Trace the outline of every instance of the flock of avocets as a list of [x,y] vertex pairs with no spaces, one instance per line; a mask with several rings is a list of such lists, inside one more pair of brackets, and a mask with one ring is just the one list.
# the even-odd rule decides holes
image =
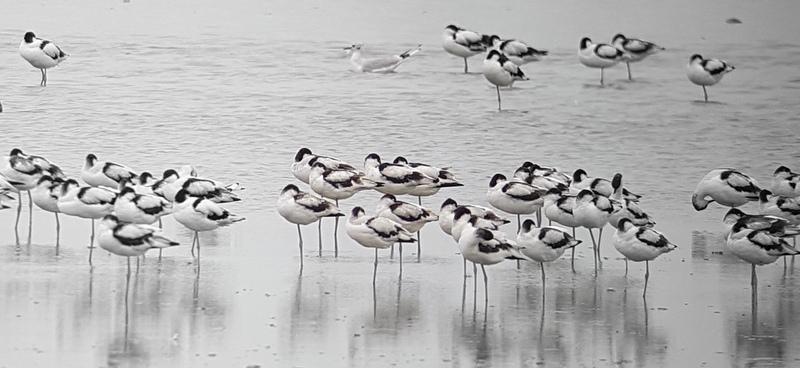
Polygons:
[[[59,213],[91,220],[89,262],[91,266],[95,239],[95,220],[100,219],[100,231],[96,239],[100,247],[114,254],[126,257],[137,257],[154,248],[161,249],[179,245],[162,234],[159,227],[151,226],[165,216],[172,214],[176,221],[194,232],[192,251],[193,256],[196,244],[198,263],[200,255],[200,240],[197,232],[210,231],[245,219],[231,213],[218,204],[241,200],[235,192],[244,189],[238,184],[224,185],[214,180],[198,177],[195,169],[190,166],[164,171],[162,179],[157,179],[147,172],[138,173],[127,166],[100,160],[93,154],[88,154],[80,174],[81,183],[76,179],[68,177],[61,168],[44,157],[26,154],[16,147],[4,160],[0,175],[0,209],[12,208],[6,202],[13,200],[12,193],[17,193],[18,199],[15,233],[19,244],[18,226],[22,209],[22,192],[27,192],[29,200],[30,222],[34,203],[41,209],[55,214],[56,228],[56,247],[59,247],[60,224]],[[29,221],[29,243],[32,225]]]
[[[572,267],[574,271],[574,249],[582,242],[575,237],[575,227],[586,227],[593,242],[595,273],[598,265],[602,230],[608,224],[615,228],[614,245],[627,261],[646,262],[645,293],[649,276],[649,261],[676,248],[663,234],[653,229],[656,221],[639,207],[640,195],[624,187],[619,172],[610,180],[590,176],[581,168],[568,175],[555,168],[527,162],[516,169],[510,179],[500,173],[494,175],[488,184],[487,201],[494,209],[517,216],[516,236],[510,236],[500,229],[510,221],[490,208],[457,202],[450,198],[443,202],[438,213],[422,206],[422,197],[433,195],[443,188],[462,186],[450,169],[410,161],[400,156],[390,163],[384,162],[375,152],[366,156],[362,170],[338,159],[313,153],[306,147],[297,152],[291,171],[296,178],[308,185],[314,193],[304,192],[295,184],[287,184],[278,199],[278,211],[286,220],[297,225],[302,268],[303,243],[300,225],[307,225],[327,217],[344,217],[338,203],[361,191],[374,190],[383,194],[372,216],[361,207],[353,207],[346,225],[346,234],[359,244],[375,250],[374,283],[378,264],[378,250],[418,241],[420,229],[429,222],[436,222],[457,244],[464,261],[464,276],[467,272],[467,261],[481,266],[486,287],[485,265],[493,265],[508,259],[540,262],[543,284],[545,280],[544,263],[556,260],[568,249],[572,249]],[[723,220],[728,227],[727,245],[732,253],[753,265],[753,283],[755,287],[755,266],[773,263],[780,257],[799,253],[784,239],[800,234],[800,176],[782,165],[774,173],[771,190],[762,189],[753,178],[735,169],[714,169],[700,181],[692,198],[693,207],[699,212],[712,201],[731,208]],[[750,201],[760,201],[761,214],[747,214],[735,208]],[[397,200],[400,195],[417,196],[418,204]],[[521,221],[521,215],[536,214],[536,220]],[[542,211],[551,225],[542,224]],[[592,229],[597,229],[597,239]]]
[[[334,217],[336,221],[334,236],[338,256],[338,217],[343,216],[338,203],[362,191],[374,190],[383,194],[373,215],[368,215],[363,207],[353,207],[346,225],[346,234],[357,243],[375,251],[373,283],[376,277],[379,250],[399,245],[402,273],[402,244],[417,242],[420,257],[419,232],[428,222],[436,222],[457,244],[464,261],[464,276],[467,272],[467,261],[481,266],[487,288],[485,267],[508,259],[540,262],[543,284],[545,277],[544,263],[556,260],[572,248],[572,267],[574,272],[574,249],[582,242],[575,237],[576,227],[587,228],[593,245],[595,272],[601,259],[599,254],[603,228],[608,224],[615,228],[614,245],[627,261],[646,262],[645,293],[649,276],[649,261],[676,248],[663,234],[653,229],[655,222],[638,204],[642,196],[622,185],[622,174],[616,173],[611,180],[589,176],[584,169],[576,169],[571,176],[553,168],[525,161],[509,178],[500,173],[494,175],[488,184],[487,201],[494,209],[517,216],[517,234],[510,236],[500,229],[510,221],[492,209],[448,199],[442,203],[438,212],[422,206],[422,197],[434,195],[444,188],[463,186],[450,169],[412,162],[401,156],[389,164],[373,153],[366,156],[362,169],[338,159],[313,153],[307,148],[300,148],[290,169],[295,178],[309,185],[313,193],[304,192],[295,184],[287,184],[279,195],[277,209],[280,215],[298,227],[301,269],[303,265],[303,240],[300,226],[318,222],[325,217]],[[100,160],[93,154],[87,155],[78,180],[69,177],[55,164],[45,158],[14,148],[3,161],[0,171],[0,209],[13,208],[8,203],[17,194],[16,235],[22,209],[22,193],[27,191],[31,213],[34,203],[41,209],[56,214],[56,248],[60,229],[59,213],[92,220],[89,260],[91,266],[95,237],[95,220],[100,219],[100,231],[96,240],[100,247],[116,255],[127,257],[130,273],[130,257],[142,256],[150,249],[161,249],[177,245],[153,225],[170,213],[181,224],[194,232],[192,252],[199,266],[200,244],[198,232],[209,231],[243,220],[218,204],[241,200],[236,192],[244,189],[238,183],[226,185],[214,180],[200,177],[192,166],[166,170],[159,179],[147,172],[138,173],[125,165]],[[774,171],[770,190],[762,189],[753,178],[735,169],[714,169],[699,181],[691,203],[698,212],[713,202],[732,208],[723,218],[728,230],[726,244],[731,253],[752,264],[753,289],[756,285],[755,266],[773,263],[780,257],[799,253],[785,239],[800,234],[800,176],[782,165]],[[751,201],[760,201],[760,214],[747,214],[735,208]],[[418,196],[418,204],[398,200],[401,195]],[[536,219],[521,220],[521,216],[536,214]],[[543,225],[543,216],[549,220],[550,226]],[[319,246],[321,257],[322,240],[320,232]]]
[[[501,109],[500,87],[511,87],[515,82],[529,79],[519,66],[540,60],[549,52],[536,49],[519,40],[513,39],[504,39],[496,35],[487,35],[467,30],[455,25],[448,25],[443,35],[443,47],[445,51],[464,60],[464,73],[468,72],[468,58],[486,52],[482,72],[486,79],[496,87],[498,104],[498,109]],[[578,55],[579,62],[587,67],[601,69],[600,85],[604,85],[604,70],[623,62],[627,65],[628,79],[631,79],[630,63],[642,61],[647,57],[665,49],[654,43],[618,34],[612,38],[612,43],[594,43],[587,36],[580,41]],[[20,55],[34,67],[40,70],[42,77],[40,85],[45,86],[47,82],[47,69],[54,67],[67,58],[68,54],[52,42],[39,38],[32,32],[26,32],[19,47]],[[732,65],[722,60],[704,58],[697,53],[688,58],[687,76],[691,82],[703,88],[704,100],[708,101],[706,87],[718,83],[724,75],[734,70]],[[351,62],[358,71],[380,73],[392,72],[421,49],[421,45],[416,48],[397,55],[375,58],[367,58],[362,55],[362,44],[347,47]]]

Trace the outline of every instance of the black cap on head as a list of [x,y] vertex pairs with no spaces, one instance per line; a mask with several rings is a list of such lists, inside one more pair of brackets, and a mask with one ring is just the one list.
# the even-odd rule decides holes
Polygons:
[[508,179],[502,174],[498,173],[499,174],[495,174],[490,181],[489,186],[491,188],[495,187],[499,181],[503,180],[504,181]]
[[475,236],[481,239],[486,240],[490,240],[494,239],[494,236],[492,232],[486,229],[485,229],[480,228],[475,231]]
[[10,152],[10,154],[8,155],[13,156],[24,155],[23,151],[21,149],[17,148],[13,148]]
[[164,171],[163,174],[162,178],[167,178],[171,176],[179,177],[179,175],[176,170],[172,169],[168,169]]
[[553,194],[560,195],[561,193],[561,192],[560,188],[556,187],[552,188],[549,188],[551,189],[547,190],[546,194]]
[[697,59],[702,59],[702,56],[699,54],[694,54],[690,57],[690,61],[693,61]]
[[573,176],[573,182],[581,182],[581,178],[588,175],[585,170],[581,169],[578,169],[574,171]]
[[374,153],[371,153],[365,157],[365,161],[368,160],[372,159],[377,161],[380,163],[381,161],[380,157],[378,154]]
[[24,41],[27,43],[31,43],[35,37],[36,37],[34,33],[30,31],[29,31],[25,33],[24,37]]
[[53,180],[54,179],[50,176],[48,175],[44,175],[40,177],[40,178],[37,182],[37,184],[40,184],[46,182],[52,182]]
[[390,194],[386,194],[382,196],[380,200],[382,201],[385,200],[396,201],[396,197],[394,195]]
[[112,221],[116,223],[120,222],[119,221],[118,217],[112,214],[110,214],[103,217],[103,221]]
[[294,161],[297,162],[301,161],[305,156],[305,155],[309,155],[312,154],[311,150],[307,148],[304,147],[299,149],[295,156]]
[[[774,171],[773,175],[780,173],[789,173],[792,171],[786,166],[780,166]],[[13,152],[12,150],[12,154],[13,156]]]
[[623,34],[619,33],[612,38],[612,42],[616,42],[619,39],[625,40],[626,38]]
[[357,217],[361,216],[361,214],[365,213],[364,209],[358,205],[351,210],[351,214],[353,217]]
[[612,188],[616,189],[615,190],[621,186],[622,180],[622,174],[618,173],[616,173],[612,179]]
[[461,217],[471,215],[471,213],[470,209],[464,206],[458,206],[454,211],[454,221],[458,221]]
[[593,191],[586,189],[584,189],[580,191],[577,196],[578,198],[582,198],[586,196],[591,196],[593,197],[595,195]]
[[591,39],[587,37],[584,37],[580,42],[580,49],[582,50],[588,47],[588,44],[591,43]]
[[284,192],[291,191],[298,192],[300,191],[298,187],[296,185],[292,184],[289,184],[285,186],[281,192],[281,194],[286,193]]
[[765,202],[768,201],[769,196],[773,195],[772,194],[772,192],[768,190],[764,189],[762,189],[759,194],[759,198],[761,202]]
[[126,186],[122,188],[119,194],[119,196],[122,196],[128,193],[135,193],[134,189],[132,187]]
[[632,221],[629,218],[625,217],[624,217],[620,219],[617,224],[616,227],[621,230],[625,228],[624,227],[626,223],[631,223],[632,225]]
[[457,31],[461,28],[455,25],[451,24],[447,26],[446,29],[449,29],[453,31]]
[[185,201],[188,195],[188,192],[184,189],[182,189],[178,191],[175,196],[175,202],[177,203],[181,203]]
[[531,219],[527,219],[523,222],[522,227],[522,231],[524,232],[528,232],[533,228],[535,227],[535,221]]
[[408,164],[408,160],[404,157],[402,156],[398,156],[394,159],[393,163],[398,164]]
[[97,156],[92,153],[91,153],[87,155],[85,161],[90,164],[93,165],[96,160],[97,160]]
[[449,206],[458,206],[457,202],[451,198],[447,198],[442,204],[440,208],[443,208]]

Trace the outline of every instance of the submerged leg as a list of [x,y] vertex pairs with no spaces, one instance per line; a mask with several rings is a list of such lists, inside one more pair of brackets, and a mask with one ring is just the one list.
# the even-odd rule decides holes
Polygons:
[[598,262],[601,266],[602,264],[602,259],[600,255],[600,251],[601,241],[603,229],[605,227],[600,227],[599,230],[597,242],[597,254]]
[[625,274],[626,278],[628,274],[628,260],[629,259],[625,258]]
[[56,255],[60,254],[59,253],[60,243],[60,220],[57,212],[53,214],[55,214],[56,226],[57,233],[56,238]]
[[321,232],[322,224],[322,219],[321,219],[319,220],[318,221],[318,237],[319,235],[318,244],[318,254],[320,258],[322,255],[322,236]]
[[[518,226],[517,231],[517,233],[518,235],[521,230],[521,215],[519,214],[517,214]],[[521,268],[520,263],[520,259],[516,260],[516,268],[519,269]]]
[[28,193],[29,203],[29,221],[28,226],[29,224],[28,235],[27,244],[29,245],[31,244],[32,228],[32,213],[33,206],[32,195],[30,189],[26,192]]
[[604,68],[601,68],[601,77],[600,82],[602,87],[604,84]]
[[593,249],[592,249],[594,256],[594,261],[595,273],[595,277],[597,274],[597,270],[598,266],[597,261],[597,255],[596,248],[597,246],[594,238],[593,233],[591,230],[591,228],[587,228],[588,232],[589,230],[590,235],[593,245]]
[[[162,254],[163,248],[159,248],[159,252],[158,261],[160,262],[162,258]],[[159,229],[163,229],[163,223],[161,218],[158,219]]]
[[19,221],[21,216],[22,206],[22,197],[21,192],[22,191],[18,192],[18,201],[17,214],[15,224],[16,244],[19,245],[19,240],[18,229]]
[[402,250],[402,243],[398,243],[399,262],[399,278],[402,278],[403,263]]
[[464,58],[464,73],[467,74],[468,72],[468,65],[467,58]]
[[708,97],[707,93],[706,88],[705,86],[702,86],[704,94],[704,101],[707,102],[708,102]]

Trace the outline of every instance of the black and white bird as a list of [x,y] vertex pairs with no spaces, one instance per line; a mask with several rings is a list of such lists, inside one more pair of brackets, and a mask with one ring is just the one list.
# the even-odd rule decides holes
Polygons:
[[149,249],[163,249],[179,245],[179,243],[172,240],[163,235],[158,228],[139,224],[132,224],[123,222],[114,215],[107,215],[100,222],[100,230],[98,236],[98,243],[101,248],[116,255],[128,258],[128,274],[130,274],[130,257],[138,257],[144,255]]
[[483,36],[479,33],[467,30],[451,24],[446,27],[443,36],[443,47],[445,51],[452,55],[463,58],[464,62],[464,74],[468,73],[468,65],[467,58],[485,52],[487,48],[483,40]]
[[529,79],[517,64],[513,63],[503,54],[499,51],[494,49],[489,51],[484,61],[482,71],[485,78],[496,87],[498,106],[498,111],[501,111],[501,104],[500,87],[507,87],[512,86],[515,81],[524,81]]
[[301,191],[295,184],[288,184],[283,189],[280,194],[277,205],[278,213],[285,219],[291,223],[296,224],[298,232],[301,269],[303,266],[303,240],[300,225],[307,225],[317,221],[324,217],[335,217],[344,216],[335,204],[323,198]]
[[520,167],[515,170],[513,177],[521,180],[529,184],[547,189],[556,188],[560,190],[565,189],[568,187],[571,181],[569,176],[559,171],[555,168],[543,167],[526,160]]
[[600,85],[604,85],[604,69],[614,66],[625,59],[625,53],[621,51],[612,45],[603,43],[594,44],[589,37],[585,37],[581,40],[578,55],[580,63],[587,67],[594,68],[599,68],[601,71]]
[[451,198],[447,198],[442,204],[438,215],[439,219],[438,222],[441,229],[447,234],[453,236],[452,231],[454,223],[454,213],[458,207],[464,207],[468,210],[469,214],[478,217],[479,221],[485,221],[496,229],[510,222],[511,221],[498,215],[492,210],[485,207],[469,204],[461,204],[461,205]]
[[411,233],[406,230],[399,224],[385,217],[367,216],[363,208],[359,207],[354,207],[346,225],[346,232],[348,236],[359,244],[367,248],[374,248],[375,252],[373,279],[373,285],[375,285],[378,260],[377,255],[379,249],[385,249],[389,248],[396,243],[411,243],[415,241]]
[[533,186],[524,182],[514,181],[510,181],[503,175],[498,173],[494,175],[490,181],[487,196],[488,202],[494,207],[500,210],[508,213],[517,215],[518,223],[517,232],[521,227],[521,215],[536,213],[543,205],[546,192],[543,188]]
[[464,229],[458,242],[463,257],[467,260],[480,265],[484,278],[485,302],[488,303],[488,278],[485,269],[485,265],[491,265],[499,263],[506,259],[515,260],[531,260],[521,252],[520,248],[514,240],[509,239],[500,231],[483,228],[475,226],[478,217],[470,216],[469,226]]
[[533,260],[540,263],[543,287],[545,283],[545,276],[544,263],[554,261],[562,256],[566,249],[574,248],[582,242],[560,228],[552,226],[543,226],[537,227],[534,221],[530,219],[526,219],[523,223],[521,231],[517,235],[517,244],[521,247],[521,251],[524,255]]
[[624,52],[627,57],[625,59],[628,75],[628,79],[632,80],[630,68],[630,63],[638,62],[655,53],[666,49],[654,43],[634,38],[629,38],[621,34],[616,34],[612,40],[612,44],[618,49]]
[[439,179],[427,175],[418,170],[406,165],[384,162],[382,162],[380,156],[374,153],[372,153],[365,157],[364,166],[366,177],[382,185],[376,188],[380,193],[398,195],[409,194],[415,190],[420,190],[426,187],[434,187],[439,185]]
[[31,190],[36,187],[39,179],[43,174],[42,168],[34,163],[31,159],[18,155],[11,155],[3,159],[3,165],[0,169],[0,177],[4,177],[3,184],[8,190],[18,193],[17,199],[18,203],[15,224],[15,234],[18,227],[22,209],[22,192],[27,190],[29,201],[29,224],[32,225],[32,214],[33,202],[31,196]]
[[755,230],[748,226],[743,222],[737,222],[732,228],[726,239],[726,245],[728,249],[732,253],[741,259],[751,264],[751,286],[755,293],[757,286],[756,265],[763,265],[770,264],[776,261],[779,257],[800,254],[797,249],[788,244],[785,239],[779,236],[772,234],[770,229],[762,230]]
[[[577,204],[577,197],[564,192],[556,188],[551,188],[545,193],[543,207],[544,214],[551,222],[555,222],[563,226],[572,228],[572,237],[576,238],[576,228],[582,225],[575,219],[574,210]],[[572,271],[575,272],[574,264],[575,254],[574,246],[571,250],[571,258],[570,262]]]
[[333,169],[352,170],[356,170],[355,167],[341,160],[326,156],[314,154],[310,149],[304,147],[299,149],[295,156],[294,161],[291,166],[291,172],[296,178],[304,183],[309,184],[309,176],[312,166],[309,162],[320,162],[327,168]]
[[[595,265],[595,272],[597,272],[597,263],[601,262],[600,251],[600,247],[603,229],[609,218],[614,212],[615,209],[610,199],[596,194],[590,190],[584,189],[579,192],[576,198],[576,204],[573,211],[576,222],[588,230],[593,244]],[[598,229],[598,237],[595,239],[592,229]]]
[[489,36],[489,42],[492,48],[498,50],[502,53],[512,62],[517,65],[523,65],[532,62],[540,61],[543,57],[548,55],[548,51],[536,49],[519,40],[511,39],[502,39],[496,35]]
[[56,225],[56,249],[58,249],[60,242],[60,220],[58,215],[60,211],[58,206],[58,202],[63,193],[62,188],[63,180],[59,178],[54,178],[49,175],[44,175],[39,180],[36,187],[31,191],[32,195],[32,201],[41,209],[48,212],[54,213]]
[[155,194],[163,197],[172,202],[175,202],[175,196],[181,190],[185,190],[188,196],[208,199],[209,200],[216,203],[226,203],[239,201],[242,199],[235,193],[245,189],[238,183],[234,183],[226,185],[212,179],[203,178],[192,176],[182,175],[177,171],[173,169],[169,169],[164,171],[161,179],[152,184],[151,188]]
[[614,235],[614,246],[626,259],[626,271],[627,269],[627,259],[636,262],[646,261],[646,266],[645,281],[643,295],[646,295],[647,286],[649,278],[649,261],[653,260],[662,254],[670,252],[676,249],[676,245],[668,241],[663,234],[649,227],[639,226],[634,225],[629,218],[622,218],[616,226],[617,230]]
[[9,156],[17,156],[24,159],[28,160],[41,169],[43,174],[49,175],[53,178],[62,179],[66,179],[66,176],[63,172],[61,168],[44,157],[36,155],[31,155],[25,154],[20,148],[15,148],[11,150]]
[[451,187],[459,187],[464,185],[459,182],[449,168],[441,168],[422,163],[414,162],[409,162],[404,156],[399,156],[394,159],[393,163],[407,166],[424,174],[430,177],[438,179],[438,183],[436,185],[428,186],[418,186],[409,191],[408,195],[417,196],[418,198],[418,202],[421,206],[422,196],[431,196],[439,192],[440,188]]
[[125,180],[131,181],[137,177],[136,172],[126,166],[106,161],[99,161],[96,155],[91,153],[86,156],[84,165],[81,172],[80,177],[85,183],[96,188],[102,186],[115,189],[119,187],[120,181]]
[[708,96],[706,86],[711,86],[716,84],[722,79],[724,75],[733,71],[735,67],[725,61],[716,59],[704,59],[700,54],[695,54],[690,57],[687,69],[687,77],[693,84],[702,86],[704,94],[704,101],[708,103]]
[[209,231],[245,220],[245,218],[234,214],[225,209],[212,200],[200,197],[192,197],[186,189],[181,189],[176,193],[173,208],[173,215],[176,221],[194,232],[192,247],[192,254],[194,254],[194,247],[196,242],[197,248],[197,258],[200,259],[200,245],[199,232]]
[[640,206],[638,202],[629,198],[623,198],[617,203],[612,203],[615,208],[613,213],[609,216],[608,223],[613,226],[618,223],[620,219],[625,218],[629,219],[636,226],[652,227],[656,224],[655,219],[644,211]]
[[584,189],[588,189],[599,195],[616,199],[628,198],[634,200],[639,200],[642,196],[632,192],[622,185],[622,174],[616,172],[612,180],[596,177],[590,177],[584,169],[578,169],[574,171],[571,183],[571,188],[574,192],[578,192]]
[[770,190],[776,195],[787,197],[796,197],[800,196],[800,174],[792,172],[792,170],[785,166],[780,166],[774,171]]
[[50,41],[38,38],[34,33],[29,31],[24,34],[23,40],[20,44],[19,49],[20,56],[33,66],[41,71],[42,78],[40,84],[42,86],[47,86],[47,69],[55,67],[69,56],[61,50],[62,49]]
[[692,203],[695,210],[700,211],[706,209],[709,203],[716,202],[723,206],[732,207],[738,207],[751,201],[755,201],[759,200],[760,188],[756,180],[750,176],[732,168],[720,168],[712,170],[703,177],[697,185],[692,197]]
[[150,225],[156,222],[162,217],[170,214],[172,210],[172,203],[162,197],[152,194],[140,194],[136,193],[133,187],[125,186],[118,195],[114,205],[114,213],[120,221],[127,223]]
[[74,179],[68,179],[63,182],[61,190],[62,194],[57,203],[59,211],[67,215],[74,216],[91,220],[91,228],[89,261],[90,267],[92,264],[92,257],[94,246],[95,228],[94,223],[96,219],[101,219],[107,215],[112,214],[117,196],[116,192],[102,187],[82,186]]
[[[385,194],[378,202],[375,212],[376,216],[388,218],[399,224],[410,233],[417,233],[417,258],[421,259],[421,248],[420,231],[427,223],[431,222],[438,221],[438,216],[432,211],[419,205],[399,200],[393,195],[389,194]],[[400,262],[402,262],[402,247],[400,247]]]
[[362,55],[362,50],[363,44],[354,44],[346,48],[352,66],[358,71],[362,72],[381,73],[390,73],[395,71],[395,69],[408,60],[415,54],[422,50],[422,44],[413,49],[410,49],[400,54],[383,57],[373,57],[367,58]]
[[783,237],[795,236],[800,234],[800,225],[790,223],[787,219],[770,215],[765,215],[747,214],[737,208],[731,208],[722,219],[726,227],[727,233],[729,235],[735,225],[739,229],[747,228],[753,230],[763,230],[772,235]]
[[309,183],[312,190],[323,197],[331,199],[336,201],[346,199],[361,191],[377,188],[382,185],[366,177],[366,175],[355,170],[347,169],[333,169],[326,167],[322,162],[314,162],[309,175]]
[[791,224],[800,224],[800,198],[796,197],[786,197],[773,195],[771,191],[767,190],[761,190],[759,198],[760,213],[764,215],[772,215],[787,219]]

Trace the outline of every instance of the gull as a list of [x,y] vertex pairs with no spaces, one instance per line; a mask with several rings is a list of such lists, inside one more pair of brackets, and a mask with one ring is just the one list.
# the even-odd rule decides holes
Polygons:
[[587,67],[601,69],[601,77],[600,82],[601,86],[604,85],[604,69],[615,65],[624,59],[625,53],[619,50],[615,47],[609,44],[602,43],[596,44],[592,43],[591,38],[585,37],[581,40],[578,55],[580,63]]
[[613,37],[612,42],[613,46],[622,51],[626,54],[626,63],[628,75],[628,79],[632,80],[630,69],[630,63],[640,61],[644,59],[648,56],[664,50],[666,49],[654,43],[634,38],[628,38],[622,34],[617,34]]
[[300,267],[303,268],[303,243],[300,225],[307,225],[317,221],[324,217],[335,217],[344,216],[335,204],[327,200],[302,191],[295,184],[289,184],[284,187],[280,194],[277,205],[279,214],[285,219],[291,223],[296,224],[298,232],[300,256]]
[[19,47],[19,52],[23,59],[24,59],[34,67],[41,71],[42,77],[40,85],[45,87],[47,83],[47,69],[51,68],[56,66],[66,59],[68,55],[63,52],[59,47],[50,41],[37,38],[33,32],[27,31]]
[[622,218],[617,225],[617,230],[614,235],[614,246],[625,258],[635,262],[646,261],[646,266],[645,281],[643,293],[643,298],[646,294],[647,286],[649,278],[649,261],[653,260],[660,255],[675,250],[678,246],[669,242],[663,234],[649,227],[637,226],[632,223],[630,219]]
[[481,34],[467,30],[451,24],[446,27],[443,36],[443,47],[445,51],[452,55],[463,58],[464,62],[464,74],[468,73],[468,65],[467,58],[482,53],[486,51],[486,46],[483,41],[483,37]]
[[348,52],[351,64],[360,72],[385,73],[394,72],[396,68],[406,61],[412,56],[421,50],[422,46],[420,43],[416,48],[408,50],[398,55],[393,55],[388,57],[376,58],[363,58],[361,50],[364,44],[353,44],[352,46],[345,48]]
[[693,83],[702,87],[704,94],[704,101],[708,103],[708,98],[706,86],[714,85],[720,81],[724,75],[735,70],[735,67],[725,61],[716,59],[704,59],[700,54],[695,54],[690,57],[687,69],[687,78]]

